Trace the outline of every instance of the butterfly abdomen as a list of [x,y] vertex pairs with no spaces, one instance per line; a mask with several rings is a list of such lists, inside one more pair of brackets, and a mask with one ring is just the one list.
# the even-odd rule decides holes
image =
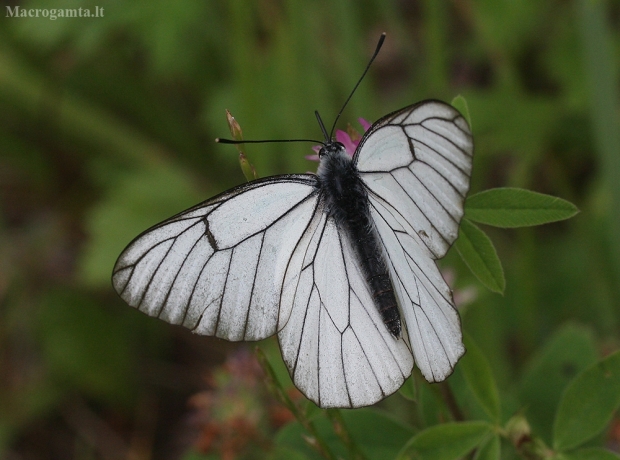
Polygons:
[[373,297],[374,302],[386,326],[395,337],[400,337],[401,331],[401,321],[391,279],[381,246],[371,217],[367,191],[355,167],[348,156],[343,152],[331,152],[322,158],[318,174],[319,182],[324,198],[327,211],[348,236],[353,246]]

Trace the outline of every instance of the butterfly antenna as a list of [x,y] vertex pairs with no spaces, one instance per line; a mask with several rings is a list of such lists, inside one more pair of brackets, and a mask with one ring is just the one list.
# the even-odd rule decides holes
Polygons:
[[374,60],[378,54],[382,46],[386,36],[386,32],[383,32],[380,37],[375,50],[364,71],[362,75],[359,79],[348,97],[336,117],[331,130],[329,140],[333,134],[336,124],[345,108],[355,92],[357,88],[365,76],[371,65]]
[[287,139],[265,140],[234,140],[222,138],[216,138],[215,141],[216,143],[229,144],[244,144],[255,143],[253,144],[262,143],[276,143],[299,142],[310,142],[318,144],[324,145],[324,142],[316,140],[310,139]]
[[317,110],[315,110],[315,115],[319,124],[321,130],[325,139],[325,144],[321,143],[324,145],[330,142],[332,136],[328,136],[328,134],[325,127],[323,122]]

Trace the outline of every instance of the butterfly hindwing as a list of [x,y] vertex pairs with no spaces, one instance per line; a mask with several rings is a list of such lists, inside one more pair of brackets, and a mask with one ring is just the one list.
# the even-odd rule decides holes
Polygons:
[[339,229],[335,221],[319,210],[294,252],[286,277],[282,297],[282,312],[289,312],[281,318],[278,336],[284,360],[295,384],[307,397],[322,407],[357,407],[369,405],[396,391],[410,374],[413,364],[413,357],[406,341],[394,339],[385,325],[375,305],[346,233]]
[[158,317],[173,324],[180,324],[199,334],[212,335],[230,340],[258,340],[275,334],[279,312],[280,290],[289,258],[313,214],[317,197],[314,177],[310,175],[289,175],[273,177],[243,185],[194,207],[148,230],[132,241],[119,257],[113,272],[113,284],[118,293],[127,303],[152,316]]
[[415,233],[405,231],[408,224],[395,210],[391,205],[375,197],[371,197],[371,213],[385,250],[391,277],[415,360],[416,364],[428,382],[442,381],[450,375],[454,366],[464,351],[459,317],[453,303],[451,291],[443,279],[434,260],[429,257],[421,240]]

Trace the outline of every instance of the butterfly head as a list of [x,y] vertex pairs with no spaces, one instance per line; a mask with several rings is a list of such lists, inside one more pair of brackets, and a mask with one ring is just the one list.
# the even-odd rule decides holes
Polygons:
[[320,159],[322,159],[326,156],[335,156],[339,154],[346,154],[346,149],[343,143],[336,141],[329,141],[324,144],[320,149],[318,154]]
[[329,141],[322,145],[318,153],[320,163],[316,174],[321,178],[325,179],[329,177],[336,177],[346,168],[351,164],[351,157],[347,154],[345,145],[343,143],[336,141]]
[[324,159],[331,158],[336,158],[346,154],[346,148],[344,144],[338,140],[334,140],[332,136],[333,128],[329,135],[320,116],[318,112],[319,111],[315,111],[315,115],[324,137],[325,141],[321,143],[321,147],[318,152],[318,156],[321,164],[325,163]]

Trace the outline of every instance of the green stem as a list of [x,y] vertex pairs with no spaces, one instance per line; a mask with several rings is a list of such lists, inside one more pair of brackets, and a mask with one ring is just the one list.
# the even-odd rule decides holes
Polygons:
[[349,453],[349,457],[353,460],[366,460],[366,458],[360,451],[347,428],[341,413],[338,409],[326,409],[326,415],[332,423],[332,425],[336,434],[342,441],[346,447]]
[[465,419],[464,415],[459,407],[455,397],[449,385],[446,382],[442,382],[437,384],[437,385],[445,403],[454,420],[457,421],[464,421]]
[[256,346],[255,352],[259,362],[265,373],[266,378],[266,382],[270,390],[278,399],[282,403],[290,410],[293,415],[310,435],[306,440],[308,444],[316,450],[322,456],[330,460],[336,460],[336,457],[318,431],[310,419],[306,415],[288,396],[279,382],[274,371],[262,350]]

